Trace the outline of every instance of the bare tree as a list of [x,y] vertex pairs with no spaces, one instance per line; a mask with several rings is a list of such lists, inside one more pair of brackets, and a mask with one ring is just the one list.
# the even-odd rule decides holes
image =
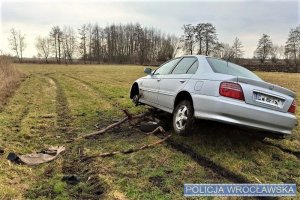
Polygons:
[[185,48],[188,53],[192,55],[193,53],[195,42],[195,34],[194,27],[190,24],[188,24],[183,26],[184,33],[183,38]]
[[235,59],[242,58],[244,53],[243,48],[242,42],[240,41],[238,37],[237,36],[234,40],[232,47],[233,52],[234,54],[233,56]]
[[271,53],[273,45],[269,35],[265,34],[263,34],[263,36],[259,39],[257,48],[254,53],[259,60],[260,58],[261,63],[262,63],[268,58]]
[[[209,55],[214,54],[217,52],[215,51],[220,51],[220,43],[218,43],[217,33],[216,32],[216,28],[210,23],[199,23],[198,25],[194,26],[190,25],[192,24],[183,25],[184,35],[182,35],[181,40],[183,42],[185,51],[190,54],[193,54],[195,47],[198,49],[198,54],[202,54]],[[198,44],[198,46],[195,45]]]
[[50,50],[51,42],[49,38],[45,37],[39,37],[41,36],[37,37],[36,42],[36,47],[38,54],[40,54],[45,60],[47,64],[48,62],[48,58],[50,54]]
[[204,53],[204,42],[203,44],[204,40],[205,28],[206,27],[205,23],[201,23],[197,24],[194,28],[194,29],[196,41],[198,44],[198,54],[200,55]]
[[87,25],[84,24],[79,30],[80,41],[79,46],[79,51],[83,60],[84,60],[85,65],[86,63],[88,54],[87,56],[87,41],[88,33],[88,29]]
[[214,51],[213,56],[224,59],[225,60],[230,61],[234,59],[234,50],[229,44],[225,43],[217,43],[214,48]]
[[55,55],[55,57],[57,61],[57,63],[61,64],[61,53],[62,37],[62,32],[59,26],[55,26],[53,27],[52,28],[50,32],[50,36],[52,45],[51,44],[52,48],[52,49]]
[[10,31],[10,37],[8,38],[9,42],[9,44],[11,47],[11,49],[15,52],[17,59],[18,57],[19,62],[23,62],[23,54],[26,47],[25,39],[25,35],[22,34],[20,30],[18,32],[16,29],[12,28]]
[[213,54],[213,56],[219,58],[223,58],[224,52],[224,45],[227,45],[224,43],[217,43],[215,46]]
[[205,23],[204,28],[204,37],[205,51],[205,55],[210,55],[214,50],[216,44],[218,44],[218,41],[216,32],[216,28],[210,23]]
[[284,47],[283,45],[279,45],[275,44],[277,45],[273,45],[270,55],[271,55],[271,58],[272,62],[276,63],[278,59],[284,59]]
[[288,59],[293,61],[297,67],[299,66],[300,62],[300,25],[294,29],[291,29],[289,35],[288,39],[285,46],[285,53]]
[[76,41],[75,32],[73,28],[69,27],[64,27],[62,34],[62,44],[64,60],[67,65],[67,62],[71,63],[73,62],[73,58],[76,48]]

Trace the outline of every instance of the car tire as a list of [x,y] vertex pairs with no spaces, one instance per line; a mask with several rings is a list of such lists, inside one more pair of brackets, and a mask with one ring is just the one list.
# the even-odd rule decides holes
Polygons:
[[194,118],[194,110],[191,102],[187,100],[184,100],[180,102],[176,107],[173,114],[173,128],[176,133],[180,135],[189,135],[192,133],[192,129],[194,124],[195,119]]
[[132,101],[136,107],[137,106],[139,105],[139,96],[140,95],[136,94],[132,97]]

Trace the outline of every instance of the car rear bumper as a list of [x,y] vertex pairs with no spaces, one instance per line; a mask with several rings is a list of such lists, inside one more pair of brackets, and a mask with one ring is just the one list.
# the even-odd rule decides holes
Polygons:
[[293,114],[281,112],[247,104],[243,101],[222,97],[207,96],[196,94],[192,95],[195,113],[195,117],[198,118],[214,120],[229,123],[248,127],[283,134],[291,134],[292,129],[296,126],[297,122],[296,118]]

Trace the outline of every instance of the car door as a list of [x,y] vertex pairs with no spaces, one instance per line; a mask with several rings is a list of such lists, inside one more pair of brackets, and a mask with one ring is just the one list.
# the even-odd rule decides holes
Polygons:
[[148,76],[144,78],[141,84],[142,88],[141,86],[142,94],[143,94],[141,98],[146,101],[152,104],[157,104],[157,98],[159,87],[159,83],[156,75],[148,75]]
[[143,99],[153,104],[157,104],[157,100],[159,88],[160,83],[161,79],[160,77],[164,75],[169,73],[178,62],[180,59],[181,58],[177,58],[172,60],[171,60],[163,64],[156,70],[150,75],[149,75],[143,79],[142,85],[141,89],[143,90]]
[[190,57],[183,57],[178,63],[172,70],[169,74],[167,74],[160,76],[160,84],[158,96],[158,103],[159,105],[169,109],[172,109],[174,100],[178,92],[183,88],[194,73],[198,66],[197,58],[192,56],[188,56]]

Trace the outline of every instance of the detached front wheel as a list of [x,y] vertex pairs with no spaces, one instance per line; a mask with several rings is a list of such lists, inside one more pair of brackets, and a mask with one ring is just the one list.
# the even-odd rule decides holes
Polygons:
[[183,135],[187,135],[191,133],[194,123],[194,110],[191,102],[187,100],[183,100],[177,105],[173,114],[173,125],[174,131],[178,134]]

